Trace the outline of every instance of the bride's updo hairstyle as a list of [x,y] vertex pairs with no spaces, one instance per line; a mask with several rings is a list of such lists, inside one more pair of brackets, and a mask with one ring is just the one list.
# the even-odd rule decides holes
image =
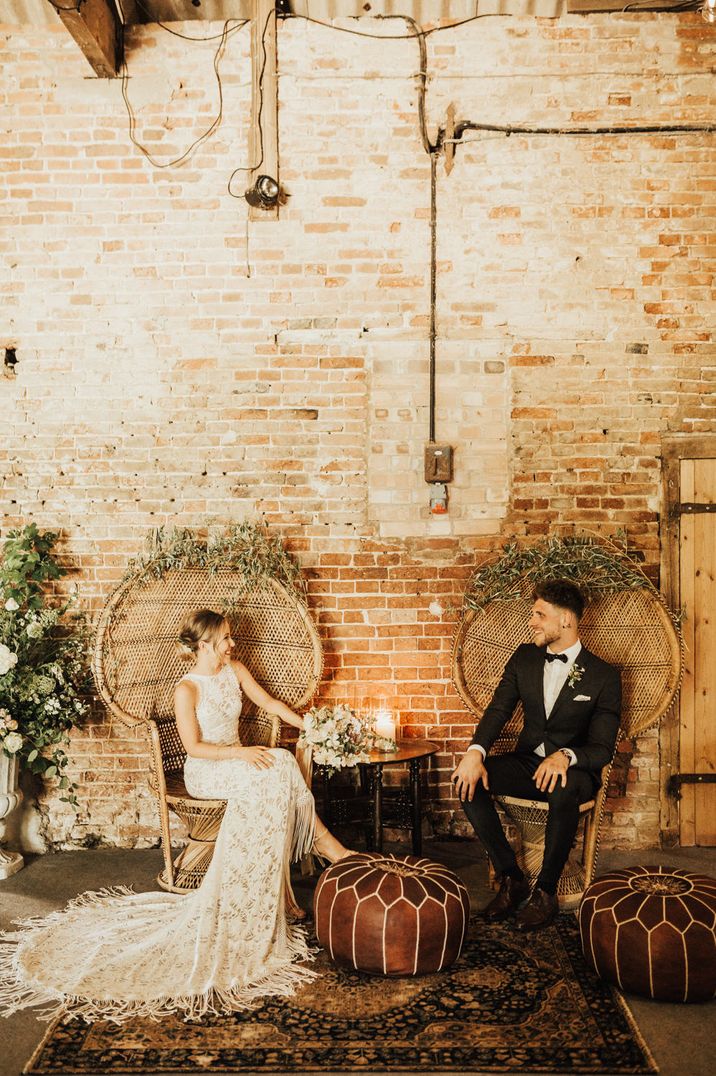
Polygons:
[[199,641],[206,640],[213,643],[219,636],[226,621],[226,617],[222,614],[209,609],[199,609],[189,614],[181,626],[178,639],[178,646],[182,659],[189,661],[196,657]]

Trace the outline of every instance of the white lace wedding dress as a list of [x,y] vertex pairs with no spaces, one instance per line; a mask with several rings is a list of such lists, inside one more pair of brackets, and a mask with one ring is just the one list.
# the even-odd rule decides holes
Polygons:
[[[163,893],[133,894],[125,888],[83,894],[62,911],[16,924],[21,930],[0,935],[0,1014],[8,1015],[21,1008],[44,1004],[46,1016],[63,1007],[88,1020],[103,1018],[119,1022],[134,1016],[160,1017],[178,1010],[189,1019],[248,1008],[263,995],[289,995],[316,973],[304,963],[312,958],[302,929],[286,921],[285,896],[290,861],[307,853],[314,843],[315,804],[292,754],[275,748],[273,767],[261,770],[239,759],[215,761],[189,757],[184,768],[187,788],[193,796],[228,800],[211,864],[199,889],[187,895]],[[233,670],[227,665],[215,676],[188,675],[201,690],[197,714],[203,740],[215,743],[236,743],[242,694]]]

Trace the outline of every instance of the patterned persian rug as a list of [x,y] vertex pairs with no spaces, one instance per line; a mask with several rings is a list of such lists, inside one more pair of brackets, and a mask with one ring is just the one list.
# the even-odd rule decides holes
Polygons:
[[575,917],[565,915],[540,935],[523,937],[511,925],[486,926],[473,919],[468,940],[460,960],[448,971],[423,978],[383,979],[334,968],[322,952],[318,962],[323,976],[291,999],[268,1000],[252,1012],[188,1023],[171,1017],[158,1023],[138,1019],[119,1027],[103,1021],[89,1026],[80,1021],[56,1020],[24,1071],[28,1076],[104,1074],[289,1073],[335,1072],[340,1073],[653,1073],[658,1071],[622,1000],[584,966]]

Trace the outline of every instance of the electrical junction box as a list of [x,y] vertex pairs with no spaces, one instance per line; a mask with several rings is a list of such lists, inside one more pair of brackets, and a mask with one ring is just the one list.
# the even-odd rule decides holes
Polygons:
[[453,475],[453,446],[431,443],[425,446],[424,462],[425,472],[425,481],[431,483],[438,482],[442,483],[451,482]]

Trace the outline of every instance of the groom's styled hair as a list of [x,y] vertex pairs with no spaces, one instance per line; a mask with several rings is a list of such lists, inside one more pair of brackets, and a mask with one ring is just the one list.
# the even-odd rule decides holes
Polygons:
[[534,586],[533,600],[540,599],[559,608],[573,612],[579,622],[583,613],[586,604],[585,599],[578,586],[569,580],[560,578],[541,581]]

